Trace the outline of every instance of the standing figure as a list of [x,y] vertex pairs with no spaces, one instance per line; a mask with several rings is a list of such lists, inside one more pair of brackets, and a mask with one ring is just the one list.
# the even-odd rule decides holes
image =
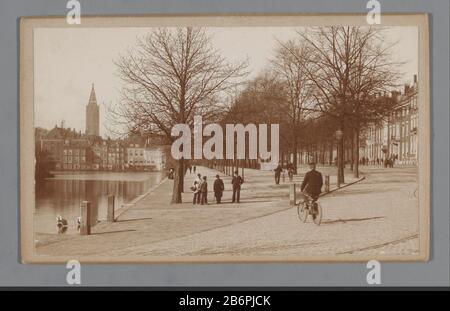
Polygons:
[[238,171],[236,170],[232,179],[232,185],[233,189],[232,202],[233,204],[235,202],[240,203],[240,192],[243,181],[242,177],[240,176],[239,175]]
[[279,163],[277,167],[274,169],[275,175],[275,181],[276,185],[279,185],[280,181],[281,174],[282,170],[282,167],[280,163]]
[[193,205],[198,204],[199,204],[200,198],[200,186],[197,180],[194,180],[193,187],[192,185],[191,189],[193,192]]
[[289,181],[292,182],[293,180],[294,171],[294,167],[292,163],[289,163],[288,166],[288,171]]
[[221,180],[219,175],[216,175],[216,178],[213,185],[215,197],[216,199],[216,203],[219,204],[221,203],[221,198],[223,194],[224,188],[224,184],[222,178]]
[[203,181],[200,186],[201,200],[201,205],[207,204],[207,194],[208,190],[207,177],[205,176],[203,176]]
[[192,189],[194,193],[193,204],[200,204],[201,202],[201,196],[200,189],[202,181],[201,176],[202,175],[198,174],[193,183],[193,186],[190,188]]
[[196,166],[194,164],[193,171],[195,175],[196,172]]

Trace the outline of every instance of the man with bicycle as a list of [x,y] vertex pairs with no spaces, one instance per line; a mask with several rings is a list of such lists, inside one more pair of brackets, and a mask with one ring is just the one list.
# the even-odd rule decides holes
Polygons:
[[304,192],[312,198],[314,203],[317,200],[321,192],[322,184],[323,186],[323,181],[322,174],[316,170],[316,163],[314,162],[310,162],[309,165],[310,169],[311,170],[306,173],[302,183],[301,186],[301,191]]

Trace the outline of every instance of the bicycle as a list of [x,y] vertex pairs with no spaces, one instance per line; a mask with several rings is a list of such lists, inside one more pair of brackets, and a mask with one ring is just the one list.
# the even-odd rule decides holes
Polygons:
[[306,223],[309,214],[311,216],[313,220],[313,221],[316,225],[320,225],[322,218],[322,209],[320,204],[317,199],[314,199],[309,195],[305,193],[301,193],[303,194],[303,199],[298,202],[297,205],[297,211],[298,217],[302,222]]

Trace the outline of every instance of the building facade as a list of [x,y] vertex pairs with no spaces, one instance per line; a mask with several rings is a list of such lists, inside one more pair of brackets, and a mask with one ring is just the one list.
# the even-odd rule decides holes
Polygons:
[[370,162],[375,163],[379,160],[392,159],[398,164],[413,165],[417,165],[418,161],[418,124],[419,120],[417,90],[418,92],[417,77],[415,74],[413,85],[405,85],[403,93],[397,92],[392,92],[392,96],[396,102],[396,106],[386,120],[380,124],[368,126],[365,131],[366,137],[365,143],[360,152],[361,155],[369,159]]
[[166,156],[171,153],[167,153],[160,139],[152,138],[145,138],[139,134],[132,135],[124,140],[120,139],[103,139],[99,134],[99,109],[97,102],[94,85],[92,85],[89,102],[86,108],[86,128],[85,135],[70,128],[64,128],[64,122],[50,130],[39,128],[35,128],[36,151],[46,151],[54,164],[54,170],[75,170],[79,171],[86,170],[119,171],[129,170],[148,171],[159,171],[165,169]]

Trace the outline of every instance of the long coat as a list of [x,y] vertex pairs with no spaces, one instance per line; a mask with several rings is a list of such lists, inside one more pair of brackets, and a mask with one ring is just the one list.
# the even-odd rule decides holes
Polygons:
[[224,190],[224,185],[223,180],[219,178],[220,179],[215,179],[213,186],[214,190],[215,196],[217,196],[221,197]]
[[321,193],[321,189],[323,184],[323,180],[322,175],[321,173],[315,170],[311,170],[305,174],[305,176],[301,185],[301,190],[306,192],[313,196],[317,196]]
[[207,193],[208,191],[208,186],[207,181],[203,181],[200,185],[200,192],[203,193]]
[[233,189],[240,189],[243,182],[242,177],[238,175],[239,176],[233,176],[232,180],[231,184],[232,182]]

